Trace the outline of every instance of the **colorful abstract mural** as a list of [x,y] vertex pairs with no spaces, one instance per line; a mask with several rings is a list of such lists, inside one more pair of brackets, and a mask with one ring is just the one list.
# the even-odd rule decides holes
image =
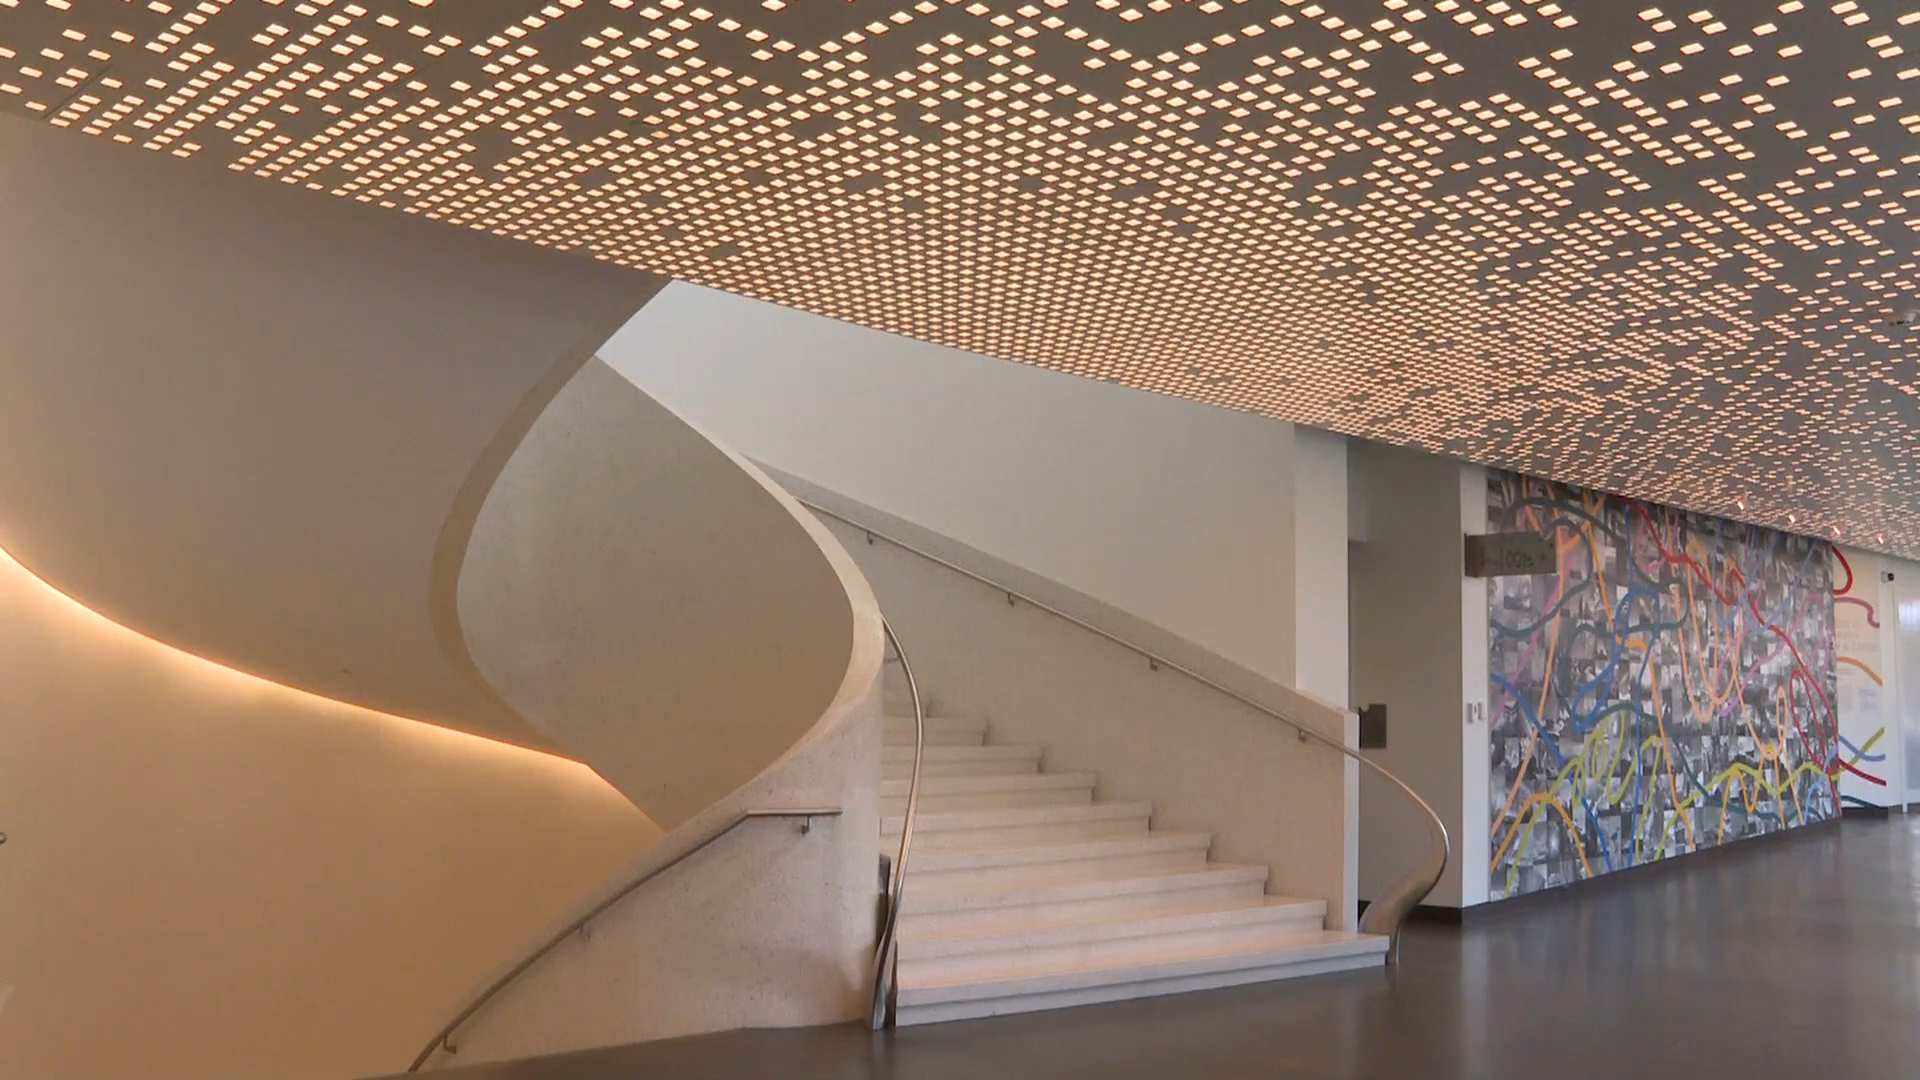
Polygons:
[[1512,896],[1835,816],[1841,807],[1836,774],[1858,766],[1840,753],[1836,713],[1833,547],[1825,541],[1698,515],[1504,472],[1489,471],[1488,532],[1533,532],[1549,537],[1557,554],[1557,574],[1489,578],[1489,649],[1491,860],[1489,897]]

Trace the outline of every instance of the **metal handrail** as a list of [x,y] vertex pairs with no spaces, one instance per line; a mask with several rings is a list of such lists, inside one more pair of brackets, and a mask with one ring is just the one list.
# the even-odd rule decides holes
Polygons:
[[1431,805],[1398,776],[1344,744],[1188,667],[1009,586],[812,501],[795,496],[800,504],[845,524],[946,569],[1003,593],[1011,603],[1017,599],[1143,657],[1156,669],[1165,667],[1294,729],[1302,742],[1312,739],[1348,757],[1394,785],[1425,814],[1434,842],[1425,861],[1382,897],[1370,903],[1358,922],[1361,931],[1389,937],[1388,964],[1398,963],[1401,930],[1407,916],[1427,896],[1443,876],[1451,855],[1450,835],[1442,818]]
[[891,625],[883,619],[885,635],[899,661],[912,699],[915,728],[914,752],[898,856],[892,867],[886,907],[874,959],[873,992],[870,1017],[872,1030],[882,1030],[892,1018],[897,987],[897,934],[920,786],[925,734],[925,715],[923,703],[911,665]]
[[773,818],[786,819],[803,819],[802,834],[810,832],[813,818],[841,816],[843,810],[837,806],[808,808],[775,808],[746,810],[706,837],[669,860],[642,873],[551,937],[493,982],[466,1007],[438,1031],[407,1068],[408,1073],[418,1072],[437,1051],[458,1052],[451,1040],[454,1033],[502,990],[575,933],[579,932],[592,920],[631,894],[643,885],[729,834],[749,820]]

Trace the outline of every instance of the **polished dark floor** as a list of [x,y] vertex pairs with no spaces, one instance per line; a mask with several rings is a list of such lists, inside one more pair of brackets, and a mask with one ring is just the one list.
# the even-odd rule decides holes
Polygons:
[[957,1080],[961,1078],[1165,1078],[1374,1077],[1416,1080],[1589,1077],[1611,1080],[1814,1077],[1842,1080],[1914,1080],[1920,1073],[1920,817],[1812,828],[1805,836],[1757,843],[1547,901],[1462,929],[1420,927],[1410,932],[1400,970],[1337,975],[1262,986],[914,1029],[877,1037],[857,1027],[725,1033],[445,1072],[449,1080],[606,1080],[621,1078],[717,1078]]

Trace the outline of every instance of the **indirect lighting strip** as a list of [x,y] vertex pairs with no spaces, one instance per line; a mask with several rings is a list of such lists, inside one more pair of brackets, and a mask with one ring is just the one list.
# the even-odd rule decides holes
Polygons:
[[5,578],[16,578],[55,601],[57,607],[79,616],[84,624],[154,652],[166,662],[179,664],[198,678],[205,679],[224,690],[281,696],[293,707],[343,710],[358,719],[392,727],[408,737],[433,740],[454,749],[521,756],[527,760],[574,770],[598,783],[605,783],[586,766],[558,756],[351,703],[241,671],[197,655],[143,633],[98,612],[39,576],[4,549],[0,549],[0,587],[5,587]]

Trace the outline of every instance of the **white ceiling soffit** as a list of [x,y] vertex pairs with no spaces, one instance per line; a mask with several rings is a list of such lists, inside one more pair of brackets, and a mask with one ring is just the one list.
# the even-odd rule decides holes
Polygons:
[[153,0],[0,0],[0,108],[109,139],[643,268],[912,336],[1086,375],[1904,552],[1920,554],[1920,341],[1886,314],[1920,308],[1914,237],[1920,222],[1920,0],[1754,3],[1654,8],[1615,0],[551,0]]

